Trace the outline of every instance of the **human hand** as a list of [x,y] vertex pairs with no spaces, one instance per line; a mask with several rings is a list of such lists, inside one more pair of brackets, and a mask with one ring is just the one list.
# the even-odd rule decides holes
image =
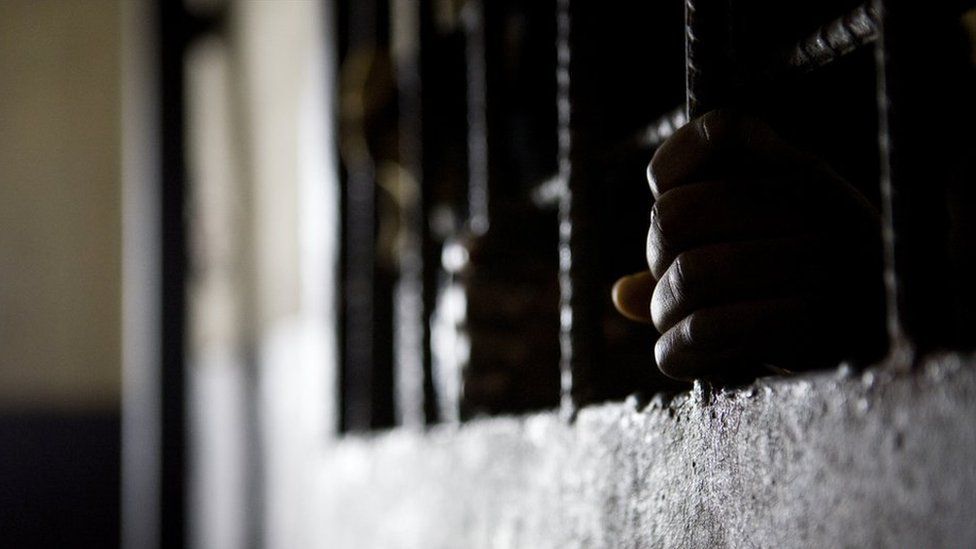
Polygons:
[[880,225],[876,211],[865,197],[816,158],[789,146],[761,121],[726,111],[712,111],[681,128],[657,150],[647,170],[654,201],[647,241],[648,271],[619,279],[612,290],[616,309],[629,318],[653,323],[661,335],[655,346],[655,358],[662,373],[680,379],[742,380],[774,370],[802,370],[835,364],[839,360],[869,355],[883,343]]

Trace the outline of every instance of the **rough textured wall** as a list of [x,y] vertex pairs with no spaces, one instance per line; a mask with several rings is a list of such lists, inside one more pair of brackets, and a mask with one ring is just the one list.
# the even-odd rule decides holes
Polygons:
[[633,401],[585,409],[571,427],[552,414],[478,421],[457,429],[442,428],[426,434],[394,432],[367,439],[346,439],[331,447],[322,465],[318,506],[320,538],[328,547],[707,547],[976,546],[976,359],[950,356],[933,360],[915,373],[897,374],[880,369],[856,375],[843,370],[802,377],[761,381],[750,387],[708,396],[699,391],[643,406]]

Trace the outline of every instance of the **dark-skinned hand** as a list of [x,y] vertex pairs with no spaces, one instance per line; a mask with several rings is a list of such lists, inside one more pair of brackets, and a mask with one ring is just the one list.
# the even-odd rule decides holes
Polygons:
[[655,345],[655,358],[662,373],[678,379],[702,378],[722,382],[742,381],[769,372],[804,370],[838,364],[841,359],[870,356],[881,343],[881,251],[878,215],[866,198],[818,159],[787,144],[761,121],[731,112],[715,110],[683,126],[656,151],[647,170],[654,199],[647,240],[648,271],[624,277],[615,284],[612,297],[619,312],[634,320],[652,322],[661,335]]

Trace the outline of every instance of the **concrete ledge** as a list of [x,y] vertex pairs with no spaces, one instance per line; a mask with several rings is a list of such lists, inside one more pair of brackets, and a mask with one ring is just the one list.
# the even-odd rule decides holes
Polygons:
[[875,547],[976,546],[976,359],[947,355],[933,360],[918,372],[897,374],[879,368],[852,375],[841,371],[759,382],[748,388],[716,394],[707,400],[701,393],[681,395],[669,403],[656,402],[639,411],[633,402],[585,409],[571,427],[552,414],[486,420],[425,433],[393,432],[369,439],[346,438],[331,446],[321,465],[315,506],[319,539],[328,547],[527,547]]

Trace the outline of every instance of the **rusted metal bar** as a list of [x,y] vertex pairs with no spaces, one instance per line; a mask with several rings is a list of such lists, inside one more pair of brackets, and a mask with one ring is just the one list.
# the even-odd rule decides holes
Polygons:
[[731,38],[731,6],[729,1],[697,0],[686,0],[685,6],[686,22],[686,100],[687,118],[691,120],[711,110],[727,105],[738,85],[735,79],[735,71]]
[[[778,56],[774,58],[762,74],[754,77],[764,79],[787,78],[793,75],[806,73],[826,66],[855,51],[860,48],[874,43],[878,36],[878,10],[870,4],[864,4],[845,15],[821,27]],[[661,144],[688,121],[686,106],[679,106],[667,112],[631,138],[607,150],[594,153],[604,155],[614,151],[628,150],[649,152]],[[565,188],[565,181],[554,175],[539,183],[531,194],[532,201],[540,208],[555,207]],[[701,61],[696,61],[689,68],[689,79],[693,94],[700,94],[699,89],[709,86],[709,78],[701,76]],[[688,37],[692,55],[707,56],[698,40],[697,35],[693,34]],[[697,9],[692,5],[690,17],[696,21],[692,24],[697,28],[703,24],[698,20]],[[745,86],[756,84],[746,80]]]
[[856,8],[851,12],[821,27],[799,42],[786,57],[785,65],[779,68],[794,72],[807,72],[827,65],[867,44],[873,43],[878,38],[878,17],[877,10],[873,3],[869,2]]
[[561,382],[561,407],[566,416],[572,416],[578,407],[591,401],[595,388],[599,386],[600,346],[600,307],[593,290],[599,287],[599,271],[593,256],[598,244],[596,202],[591,196],[595,191],[588,177],[592,153],[586,141],[586,118],[588,111],[586,102],[573,78],[581,73],[581,66],[574,59],[574,46],[583,42],[583,36],[576,33],[577,21],[573,20],[576,6],[573,0],[557,0],[557,67],[558,157],[559,177],[567,184],[559,202],[559,250]]

